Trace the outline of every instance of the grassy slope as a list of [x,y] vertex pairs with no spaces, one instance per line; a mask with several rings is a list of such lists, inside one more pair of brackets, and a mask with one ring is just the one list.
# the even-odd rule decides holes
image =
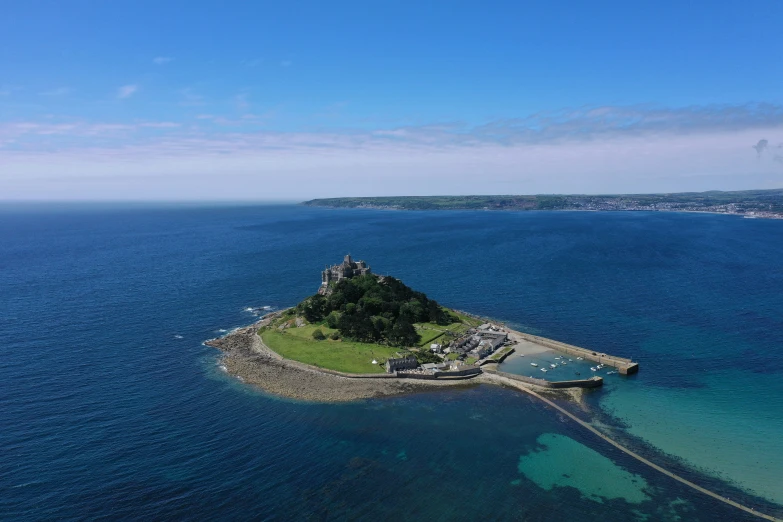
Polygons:
[[[273,350],[286,358],[321,367],[349,373],[381,373],[385,371],[383,365],[386,360],[402,350],[398,348],[372,344],[343,341],[334,341],[330,340],[318,341],[300,335],[294,330],[302,330],[308,327],[287,329],[285,333],[275,330],[269,330],[262,332],[262,340]],[[370,364],[374,357],[380,363],[375,365]]]
[[419,346],[428,348],[431,343],[443,335],[444,335],[444,331],[425,328],[418,328],[417,333],[421,336],[421,340]]
[[[265,344],[283,357],[312,365],[349,373],[381,373],[385,371],[383,365],[387,359],[406,352],[404,348],[340,340],[336,341],[331,340],[315,341],[311,334],[318,328],[327,336],[336,331],[327,327],[323,324],[310,324],[300,327],[294,327],[292,317],[285,317],[275,322],[271,329],[263,330],[261,336]],[[449,310],[449,312],[459,317],[463,322],[444,326],[431,323],[417,323],[418,331],[422,339],[419,346],[429,346],[432,340],[439,338],[447,330],[460,334],[472,326],[478,325],[481,321]],[[280,332],[275,326],[287,322],[293,326]],[[379,364],[370,364],[374,358]]]

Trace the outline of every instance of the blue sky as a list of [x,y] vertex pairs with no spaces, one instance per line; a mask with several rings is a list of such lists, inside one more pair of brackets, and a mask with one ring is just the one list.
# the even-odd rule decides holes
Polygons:
[[584,192],[592,193],[761,188],[783,187],[783,5],[779,2],[485,2],[117,2],[5,2],[0,9],[0,199],[287,199],[347,195]]

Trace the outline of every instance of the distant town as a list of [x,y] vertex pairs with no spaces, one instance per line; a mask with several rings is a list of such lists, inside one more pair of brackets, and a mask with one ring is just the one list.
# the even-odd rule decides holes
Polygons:
[[750,218],[783,219],[783,189],[736,191],[727,192],[715,191],[694,193],[608,195],[519,195],[475,196],[412,196],[390,197],[355,197],[316,199],[304,202],[303,205],[339,208],[368,208],[398,210],[514,210],[629,211],[696,212],[704,212],[734,215]]

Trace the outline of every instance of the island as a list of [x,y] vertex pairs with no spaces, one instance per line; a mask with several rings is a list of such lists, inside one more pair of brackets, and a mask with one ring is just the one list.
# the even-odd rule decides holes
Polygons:
[[266,314],[258,322],[204,343],[223,351],[220,363],[226,372],[269,393],[291,399],[321,402],[337,402],[429,391],[447,386],[462,387],[485,383],[513,388],[527,394],[630,457],[686,486],[755,516],[770,520],[774,518],[698,485],[655,463],[615,440],[564,404],[562,398],[584,407],[583,392],[601,387],[604,379],[596,375],[585,379],[553,381],[499,371],[497,366],[517,351],[532,354],[546,351],[553,356],[552,368],[578,360],[597,362],[591,369],[615,368],[605,374],[633,375],[640,367],[632,360],[509,329],[506,325],[445,307],[389,275],[375,275],[365,261],[354,261],[349,254],[343,261],[322,271],[318,291],[295,306]]
[[342,262],[322,270],[318,291],[295,306],[266,314],[258,322],[205,343],[224,352],[220,362],[227,372],[272,394],[308,401],[345,401],[423,391],[445,386],[470,386],[479,383],[491,383],[542,391],[563,390],[571,397],[577,397],[583,389],[600,387],[604,381],[600,376],[556,381],[498,371],[498,366],[513,353],[551,351],[556,361],[550,366],[567,365],[566,356],[597,362],[592,371],[606,367],[617,368],[611,372],[627,375],[638,371],[638,364],[630,360],[513,330],[504,324],[448,308],[391,276],[374,274],[367,263],[346,255]]
[[763,190],[689,192],[683,193],[597,195],[487,195],[439,196],[359,197],[349,197],[316,199],[304,202],[303,205],[336,208],[364,208],[398,210],[503,210],[526,211],[534,210],[545,211],[555,210],[586,211],[643,211],[674,212],[704,212],[737,215],[741,217],[783,219],[783,189]]

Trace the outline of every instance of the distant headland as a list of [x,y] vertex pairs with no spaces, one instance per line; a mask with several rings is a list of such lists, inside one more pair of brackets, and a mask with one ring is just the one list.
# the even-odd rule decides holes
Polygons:
[[303,202],[302,205],[338,208],[366,208],[400,210],[505,210],[522,211],[537,210],[610,211],[706,212],[734,215],[750,218],[762,218],[783,219],[783,189],[764,190],[690,192],[680,193],[602,195],[484,195],[462,196],[410,196],[388,197],[350,197],[318,199]]

